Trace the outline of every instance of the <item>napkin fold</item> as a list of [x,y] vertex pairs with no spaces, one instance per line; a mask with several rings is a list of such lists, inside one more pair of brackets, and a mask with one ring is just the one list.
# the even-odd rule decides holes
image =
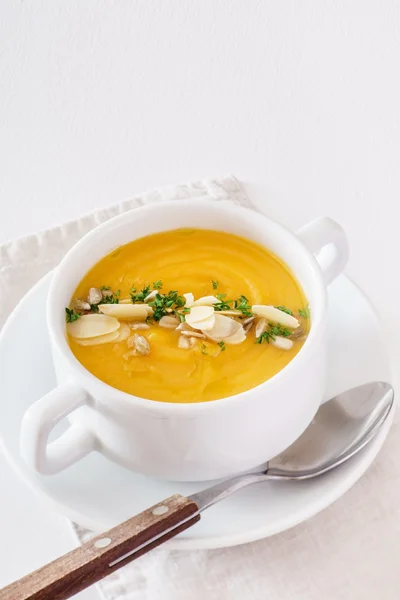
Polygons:
[[[400,448],[399,425],[396,421],[379,456],[367,473],[343,498],[312,519],[279,535],[241,546],[215,550],[182,551],[159,548],[110,575],[97,586],[103,600],[367,600],[400,600],[400,573],[398,564],[400,553]],[[252,206],[236,177],[224,177],[157,189],[57,227],[0,246],[0,328],[15,305],[15,299],[20,297],[59,262],[69,248],[86,233],[100,223],[122,212],[150,203],[187,198],[211,197],[216,200],[230,200],[236,203]],[[93,535],[72,523],[79,542],[87,541]]]

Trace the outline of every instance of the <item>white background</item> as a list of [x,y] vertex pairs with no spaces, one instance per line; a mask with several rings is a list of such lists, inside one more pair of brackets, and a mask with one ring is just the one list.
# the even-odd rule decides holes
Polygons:
[[[349,234],[352,255],[347,270],[373,299],[386,327],[394,358],[400,358],[399,276],[400,114],[400,3],[394,1],[262,0],[74,0],[23,0],[0,3],[0,243],[65,221],[155,186],[233,173],[245,183],[250,197],[270,215],[295,228],[319,214],[328,214],[340,222]],[[0,530],[0,585],[65,550],[72,543],[63,519],[44,510],[39,501],[19,484],[5,463],[0,461]]]

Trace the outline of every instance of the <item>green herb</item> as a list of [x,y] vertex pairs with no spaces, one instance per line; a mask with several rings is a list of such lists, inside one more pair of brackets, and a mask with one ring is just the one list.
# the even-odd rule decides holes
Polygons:
[[288,308],[284,306],[276,306],[275,308],[287,314],[292,316],[293,314],[293,312]]
[[185,318],[184,314],[181,313],[177,311],[174,311],[175,316],[180,319],[181,323],[185,322]]
[[90,304],[90,308],[93,313],[98,313],[99,311],[98,305],[94,304]]
[[233,301],[234,300],[225,300],[225,299],[227,295],[226,293],[218,293],[220,294],[216,294],[216,296],[219,301],[218,303],[213,304],[214,310],[217,311],[225,310],[229,310],[233,307],[230,306]]
[[158,281],[153,282],[153,289],[156,290],[160,290],[162,287],[162,280],[158,280]]
[[73,322],[79,319],[81,315],[78,313],[74,311],[74,309],[65,308],[66,316],[66,323]]
[[150,291],[150,286],[145,286],[140,292],[136,294],[136,289],[133,285],[130,292],[132,303],[143,302],[145,298],[149,295]]
[[219,343],[218,341],[218,346],[220,347],[222,352],[225,351],[226,347],[224,341],[220,341]]
[[212,280],[211,283],[212,281],[212,285],[213,289],[217,289],[219,285],[219,281],[217,279],[216,281]]
[[182,310],[182,314],[186,314],[190,313],[190,308],[185,306],[184,306]]
[[265,331],[257,338],[255,343],[260,344],[262,344],[264,341],[269,344],[270,340],[275,338],[268,332],[270,331]]
[[216,311],[220,311],[231,310],[232,307],[231,307],[230,303],[234,302],[232,300],[228,300],[226,301],[221,301],[217,303],[213,304],[214,310]]
[[307,319],[310,317],[310,311],[309,307],[307,307],[303,309],[299,309],[299,315],[304,318]]
[[277,336],[284,337],[288,337],[291,335],[291,331],[287,328],[286,328],[279,324],[275,324],[269,323],[268,325],[268,329],[263,333],[256,339],[256,343],[260,344],[264,342],[268,343],[272,340],[275,340]]
[[238,299],[234,301],[234,307],[235,309],[240,311],[246,316],[252,316],[251,307],[248,303],[249,302],[247,298],[243,295],[241,295]]
[[100,289],[102,291],[110,291],[111,289],[111,287],[109,286],[101,286]]
[[271,337],[274,336],[288,337],[291,335],[291,331],[287,328],[286,328],[279,324],[274,325],[276,324],[269,323],[269,332]]
[[170,314],[170,312],[166,309],[172,309],[174,313],[177,308],[181,308],[185,306],[186,301],[184,297],[179,295],[176,290],[172,290],[167,294],[163,294],[157,293],[153,301],[147,304],[152,307],[154,311],[152,317],[155,321],[159,321],[163,316]]
[[[100,303],[105,304],[118,304],[119,302],[120,290],[116,290],[114,293],[108,294],[104,296],[103,297]],[[111,288],[107,286],[102,286],[100,289],[104,291],[111,291]],[[93,310],[93,305],[96,309],[98,307],[92,304],[91,307],[94,312],[98,312],[98,310]]]
[[203,342],[201,345],[201,351],[203,355],[208,355],[207,348],[205,344]]

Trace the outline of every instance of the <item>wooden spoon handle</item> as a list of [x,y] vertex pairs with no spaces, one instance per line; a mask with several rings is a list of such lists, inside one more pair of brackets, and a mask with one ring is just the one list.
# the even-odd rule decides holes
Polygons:
[[179,495],[174,495],[150,508],[41,568],[0,590],[0,600],[64,600],[95,583],[134,559],[142,555],[196,523],[200,518],[197,505],[191,500]]

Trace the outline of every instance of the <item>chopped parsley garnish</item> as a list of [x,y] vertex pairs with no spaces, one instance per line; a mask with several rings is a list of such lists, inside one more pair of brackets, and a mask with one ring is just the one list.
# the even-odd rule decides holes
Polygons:
[[219,343],[218,341],[218,345],[221,349],[221,351],[225,351],[226,347],[224,341],[220,341]]
[[229,304],[233,301],[231,300],[228,301],[221,301],[217,303],[213,304],[214,310],[217,311],[222,311],[231,310],[232,308]]
[[186,301],[184,297],[179,295],[177,291],[173,290],[166,294],[162,294],[158,292],[153,301],[147,304],[152,307],[154,311],[152,317],[155,321],[159,321],[162,317],[171,313],[170,308],[174,312],[179,308],[184,307]]
[[78,313],[74,311],[74,309],[65,308],[66,314],[66,323],[73,322],[79,319],[81,315]]
[[257,345],[258,344],[262,344],[264,341],[269,344],[270,338],[274,339],[270,334],[268,331],[264,331],[256,340]]
[[279,324],[273,324],[269,323],[270,333],[273,336],[289,337],[291,335],[291,331],[287,328],[286,328]]
[[213,304],[214,310],[218,312],[219,311],[236,310],[241,312],[245,316],[252,316],[251,307],[247,298],[242,294],[238,299],[232,300],[225,300],[226,294],[216,294],[219,301],[218,303]]
[[304,318],[307,319],[310,317],[310,311],[309,307],[307,307],[303,309],[299,309],[299,315]]
[[284,306],[276,306],[275,308],[289,315],[293,316],[293,312],[288,308]]
[[203,355],[208,355],[207,348],[205,344],[203,342],[201,345],[201,351]]
[[212,280],[211,283],[212,281],[212,286],[214,290],[218,288],[219,284],[219,281],[217,280]]
[[153,289],[156,290],[160,290],[162,287],[162,280],[158,280],[158,281],[153,282]]
[[136,289],[133,285],[130,292],[132,303],[143,302],[146,297],[148,296],[152,288],[148,285],[143,288],[140,292],[136,293]]
[[291,331],[287,328],[286,328],[279,324],[275,324],[269,323],[268,325],[268,329],[263,333],[256,339],[256,344],[260,344],[264,342],[269,343],[270,339],[275,340],[277,336],[284,337],[288,337],[291,335]]
[[[113,293],[108,293],[104,295],[100,303],[103,304],[118,304],[119,302],[120,290],[117,290]],[[104,291],[111,292],[111,288],[104,286],[102,286],[101,290]],[[92,311],[93,309],[93,305],[91,305]],[[93,311],[96,312],[98,311]]]
[[241,295],[238,299],[234,301],[234,309],[241,311],[245,316],[252,316],[251,307],[248,303],[249,302],[247,298],[243,295]]

